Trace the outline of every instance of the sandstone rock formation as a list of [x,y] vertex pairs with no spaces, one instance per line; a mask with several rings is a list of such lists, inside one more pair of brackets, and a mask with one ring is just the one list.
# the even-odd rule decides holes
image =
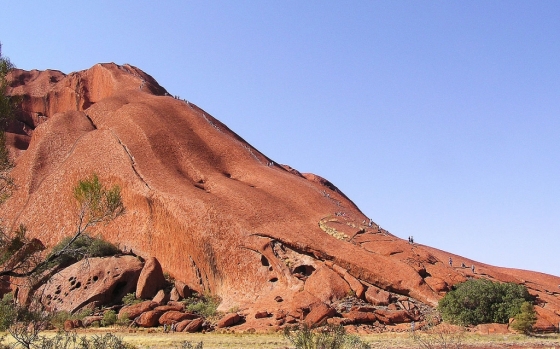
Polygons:
[[40,287],[36,294],[40,296],[40,301],[50,310],[74,312],[86,306],[94,307],[119,302],[126,294],[134,291],[143,264],[136,258],[131,256],[122,256],[120,257],[92,258],[76,263],[54,275],[48,282]]
[[[7,139],[16,164],[12,172],[18,189],[2,208],[0,218],[11,225],[26,224],[31,235],[50,248],[75,227],[75,214],[71,189],[78,180],[97,172],[101,182],[121,185],[126,213],[108,225],[92,231],[146,259],[155,256],[164,270],[191,290],[218,295],[222,300],[221,309],[244,308],[246,321],[240,328],[252,328],[275,321],[302,320],[319,305],[323,309],[354,293],[358,298],[374,300],[387,311],[407,310],[398,305],[400,297],[419,305],[433,305],[453,285],[472,277],[524,283],[548,312],[538,314],[549,323],[559,323],[560,278],[533,272],[494,267],[418,244],[410,244],[381,228],[367,217],[335,186],[324,178],[279,165],[261,153],[213,117],[192,103],[172,98],[154,79],[134,66],[110,64],[96,64],[90,69],[66,75],[57,71],[12,71],[9,93],[23,96],[23,110],[11,127]],[[346,318],[354,322],[377,321],[379,313],[357,313],[345,308]],[[263,310],[284,311],[287,315],[282,319],[254,317]],[[446,264],[450,255],[457,264],[476,265],[476,272]],[[202,321],[192,320],[184,328],[200,328]],[[144,322],[154,324],[161,314],[156,312]],[[372,298],[372,290],[382,290],[383,299]],[[393,313],[385,313],[382,318],[390,320]],[[76,300],[72,308],[79,307],[83,300]],[[399,313],[398,322],[406,315]]]

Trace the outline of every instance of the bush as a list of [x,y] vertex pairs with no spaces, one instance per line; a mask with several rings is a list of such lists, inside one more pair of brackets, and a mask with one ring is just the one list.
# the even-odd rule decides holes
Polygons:
[[127,305],[131,305],[136,304],[142,302],[142,299],[137,299],[135,293],[127,293],[122,299],[122,301],[125,306]]
[[370,347],[367,343],[363,342],[358,336],[346,334],[346,332],[343,326],[336,326],[328,325],[323,328],[314,330],[306,324],[301,326],[291,327],[286,327],[284,330],[284,337],[297,349],[369,349]]
[[480,279],[478,280],[469,280],[459,285],[439,301],[438,309],[441,313],[444,320],[454,324],[463,325],[475,325],[483,323],[507,323],[509,318],[513,317],[519,313],[523,303],[531,298],[527,290],[524,286],[512,283],[499,283]]
[[512,328],[517,331],[519,331],[525,334],[530,334],[533,327],[536,321],[536,313],[532,304],[528,302],[524,302],[521,306],[521,312],[514,317],[515,321],[512,324]]
[[217,308],[220,303],[219,297],[208,294],[202,296],[186,298],[183,302],[185,303],[185,307],[187,311],[196,313],[200,315],[205,318],[213,317],[217,315]]
[[54,337],[39,337],[32,348],[51,349],[129,349],[136,349],[137,347],[131,344],[124,342],[121,338],[109,333],[101,335],[94,335],[88,339],[86,336],[78,337],[75,332],[71,332],[59,331]]
[[2,300],[0,300],[0,331],[6,331],[14,322],[17,316],[17,310],[15,305],[13,301],[13,295],[10,293],[5,294]]
[[[87,257],[100,257],[116,255],[120,252],[116,246],[100,238],[91,237],[86,234],[83,234],[78,237],[69,247],[67,251],[56,260],[54,264],[65,265],[75,262]],[[68,245],[73,237],[65,237],[60,243],[53,247],[51,254],[52,255],[60,251]],[[50,265],[51,267],[55,265]]]
[[105,326],[103,327],[114,325],[117,321],[117,315],[115,311],[113,310],[108,310],[103,313],[103,318],[101,321],[102,326]]

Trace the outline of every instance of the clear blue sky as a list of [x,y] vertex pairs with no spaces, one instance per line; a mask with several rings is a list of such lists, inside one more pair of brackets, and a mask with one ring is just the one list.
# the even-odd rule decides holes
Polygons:
[[535,270],[560,276],[560,2],[556,1],[219,1],[19,1],[4,2],[0,16],[0,37],[4,54],[22,69],[56,69],[67,73],[88,68],[99,62],[132,63],[153,76],[169,91],[202,107],[277,162],[328,178],[349,196],[365,214],[398,237],[415,236],[415,241],[495,265]]

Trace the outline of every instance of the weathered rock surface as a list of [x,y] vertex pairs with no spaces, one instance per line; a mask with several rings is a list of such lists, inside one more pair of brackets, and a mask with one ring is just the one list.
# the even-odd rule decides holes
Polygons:
[[162,268],[159,262],[155,257],[150,257],[152,258],[147,259],[141,272],[139,277],[137,286],[136,291],[136,298],[142,299],[146,299],[153,298],[165,285],[166,281],[163,272]]
[[118,317],[120,319],[126,317],[131,320],[133,320],[140,315],[145,312],[152,310],[158,306],[157,302],[149,301],[145,301],[139,303],[127,306],[122,307],[119,312]]
[[220,328],[229,327],[234,325],[238,323],[242,318],[236,313],[229,313],[231,314],[227,314],[220,319],[215,327]]
[[323,303],[318,304],[314,305],[309,313],[305,318],[305,322],[310,326],[318,326],[326,323],[327,318],[334,316],[336,314],[336,310]]
[[163,290],[159,290],[152,300],[154,302],[158,303],[159,305],[163,305],[167,303],[170,299],[170,295],[168,294]]
[[345,297],[350,293],[351,289],[347,282],[336,272],[326,266],[322,266],[317,270],[306,280],[304,290],[316,297],[323,302],[328,303]]
[[190,320],[192,319],[191,314],[185,313],[179,311],[173,310],[165,312],[163,315],[162,314],[158,321],[160,325],[164,325],[165,324],[169,325],[171,324],[180,322],[188,319]]
[[186,320],[184,320],[178,323],[177,323],[176,327],[176,331],[179,332],[183,332],[187,326],[192,320],[188,319]]
[[[240,305],[254,312],[263,309],[283,309],[301,318],[307,311],[298,298],[301,289],[309,290],[319,302],[331,302],[353,292],[359,296],[362,285],[372,285],[384,291],[406,296],[425,304],[434,305],[450,287],[471,277],[516,282],[527,286],[545,308],[551,310],[550,323],[560,323],[558,289],[560,278],[534,272],[494,267],[422,245],[410,244],[382,229],[370,220],[333,184],[317,175],[301,173],[287,166],[280,166],[254,148],[219,121],[194,104],[172,98],[153,78],[135,67],[110,63],[96,65],[90,69],[66,75],[58,71],[11,71],[8,94],[24,96],[22,111],[5,135],[16,165],[12,172],[18,189],[3,206],[0,217],[8,226],[27,225],[30,237],[39,239],[49,249],[74,228],[76,218],[71,189],[79,180],[96,172],[103,183],[121,185],[126,214],[107,225],[99,226],[92,231],[146,259],[155,256],[165,270],[191,290],[216,294],[223,300],[221,310]],[[447,260],[450,256],[457,264],[476,265],[476,271],[448,266]],[[161,287],[149,292],[143,290],[151,285],[139,283],[141,296],[151,299]],[[252,326],[251,321],[264,321],[249,315],[242,326]],[[315,302],[307,302],[308,309]]]
[[92,258],[75,263],[56,274],[45,284],[39,288],[36,294],[40,296],[40,301],[49,310],[74,312],[86,306],[97,307],[112,304],[120,301],[126,294],[134,291],[143,264],[137,258],[130,256],[122,256],[119,257]]
[[163,313],[162,311],[151,310],[146,312],[145,312],[135,319],[136,324],[140,327],[153,327],[157,325],[160,317],[164,314]]
[[183,331],[186,332],[192,332],[190,333],[196,332],[201,328],[204,322],[205,321],[201,318],[197,318],[197,319],[190,320],[190,321],[185,327]]
[[381,306],[385,306],[389,305],[390,301],[390,293],[376,287],[370,287],[366,290],[365,295],[365,299],[370,303],[374,305]]

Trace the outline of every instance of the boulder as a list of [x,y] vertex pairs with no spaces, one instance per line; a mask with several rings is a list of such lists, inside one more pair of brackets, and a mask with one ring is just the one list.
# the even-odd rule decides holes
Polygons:
[[149,299],[154,297],[160,289],[164,288],[166,283],[162,268],[159,262],[155,257],[150,257],[152,258],[147,259],[141,271],[138,281],[136,289],[136,298],[143,299]]
[[159,290],[152,300],[152,301],[158,303],[159,305],[163,305],[168,303],[167,302],[170,300],[170,295],[164,292],[166,291],[163,290]]
[[305,310],[309,311],[312,305],[317,304],[322,302],[319,299],[310,293],[304,290],[295,294],[290,305],[291,305],[291,309],[290,313],[300,313],[301,315],[301,310]]
[[339,274],[339,275],[343,277],[344,279],[349,285],[352,290],[355,294],[357,298],[362,299],[364,296],[366,288],[360,281],[350,274],[349,274],[347,270],[331,262],[326,262],[326,264]]
[[267,311],[257,311],[254,316],[256,319],[265,318],[269,317],[271,314]]
[[449,286],[448,285],[443,279],[436,277],[427,277],[424,279],[426,283],[430,288],[436,292],[444,292],[449,290]]
[[154,310],[162,311],[163,312],[174,311],[183,312],[184,310],[184,306],[181,304],[167,304],[169,305],[158,306],[153,309]]
[[365,297],[368,302],[374,305],[379,306],[385,306],[389,304],[390,302],[390,293],[379,288],[372,286],[370,286],[365,293]]
[[183,331],[192,333],[196,332],[201,328],[204,321],[202,318],[197,318],[199,319],[194,319],[189,322],[186,326]]
[[145,301],[139,303],[122,307],[119,312],[118,316],[119,320],[126,316],[129,320],[133,320],[139,316],[143,313],[154,309],[158,304],[152,301]]
[[194,320],[188,319],[181,321],[176,324],[176,332],[183,332],[189,323]]
[[192,314],[188,313],[184,313],[179,311],[172,310],[166,312],[162,315],[161,316],[158,321],[160,325],[168,324],[166,325],[168,325],[186,320],[192,320]]
[[240,315],[236,313],[231,313],[227,314],[219,320],[216,326],[217,328],[221,328],[233,326],[241,321],[241,319],[242,319]]
[[185,304],[181,302],[174,301],[170,301],[166,304],[170,306],[179,307],[183,310],[185,309]]
[[179,280],[175,280],[174,286],[178,293],[181,299],[188,298],[192,296],[192,292],[190,288],[183,282]]
[[143,264],[136,257],[130,256],[90,258],[76,263],[53,275],[48,282],[42,285],[35,293],[40,296],[40,302],[50,311],[67,311],[73,313],[87,306],[94,307],[100,307],[104,305],[109,305],[121,300],[126,294],[134,291]]
[[70,331],[77,328],[83,327],[83,325],[82,320],[76,319],[74,320],[67,320],[65,321],[63,326],[65,331]]
[[327,318],[327,323],[330,325],[339,326],[343,326],[348,325],[353,323],[352,319],[344,318],[337,317]]
[[375,313],[379,321],[385,324],[396,324],[400,323],[409,322],[413,320],[413,319],[407,311],[403,310],[399,310],[393,311],[389,310],[377,309]]
[[179,293],[175,287],[173,287],[170,293],[170,301],[179,301],[181,297],[180,297]]
[[350,294],[351,289],[347,282],[334,271],[326,266],[324,265],[315,271],[312,275],[308,277],[305,283],[304,290],[313,295],[324,303],[330,303],[333,301],[341,299]]
[[312,326],[318,326],[324,324],[328,318],[333,316],[337,313],[335,309],[323,303],[320,303],[313,306],[311,310],[304,320],[307,325]]
[[103,320],[103,316],[87,316],[83,318],[82,321],[84,327],[88,327],[93,323],[97,321],[100,322]]
[[350,321],[355,324],[366,323],[372,323],[378,320],[375,314],[375,313],[370,312],[352,311],[351,311],[347,313],[343,313],[342,316]]
[[135,319],[136,324],[140,327],[153,327],[157,325],[158,323],[159,318],[163,315],[163,312],[159,311],[151,310],[141,314],[140,316]]

